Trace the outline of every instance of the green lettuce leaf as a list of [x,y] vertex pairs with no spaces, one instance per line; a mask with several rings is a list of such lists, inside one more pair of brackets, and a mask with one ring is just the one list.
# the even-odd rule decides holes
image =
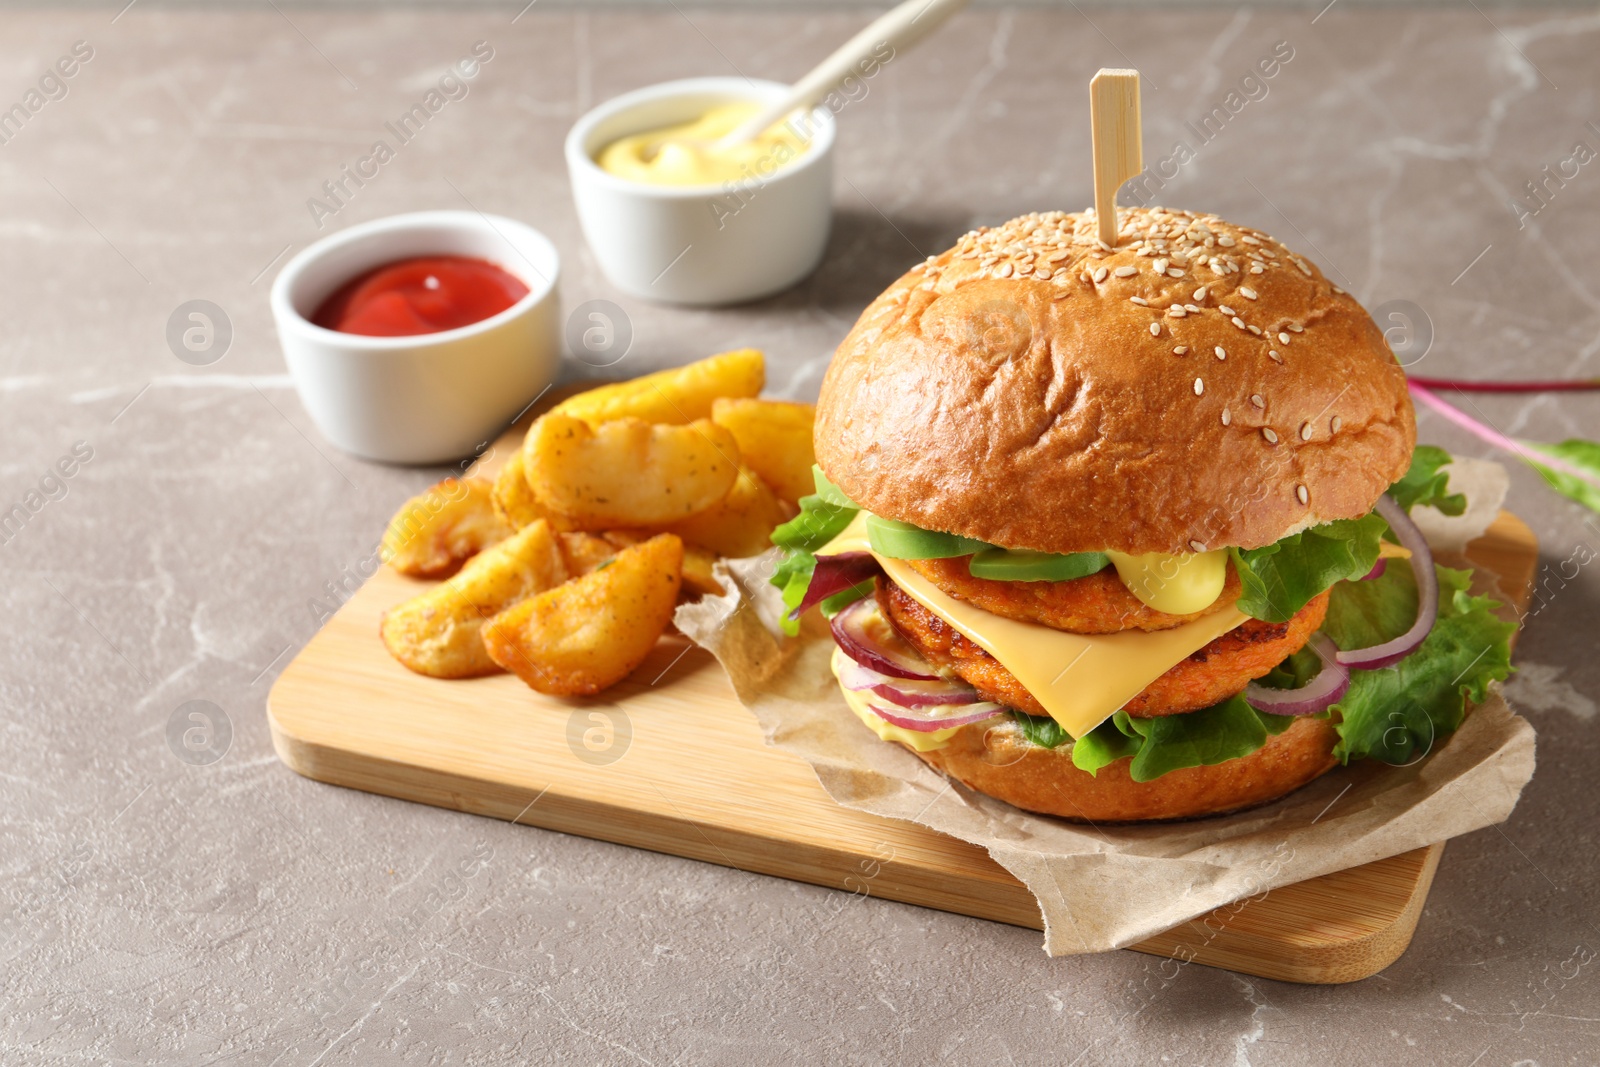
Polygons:
[[1251,754],[1263,746],[1268,738],[1289,728],[1294,718],[1257,712],[1242,696],[1236,696],[1196,712],[1152,718],[1134,718],[1120,711],[1075,743],[1072,750],[1073,765],[1092,774],[1121,758],[1131,758],[1130,774],[1134,781],[1148,782],[1177,769],[1220,763]]
[[1582,439],[1569,439],[1556,444],[1522,442],[1526,448],[1551,456],[1588,475],[1585,479],[1530,460],[1549,485],[1558,492],[1591,509],[1600,512],[1600,444]]
[[1405,475],[1388,490],[1388,494],[1408,512],[1415,506],[1432,506],[1446,515],[1458,516],[1464,513],[1467,502],[1463,494],[1447,492],[1448,476],[1440,471],[1452,458],[1448,452],[1436,446],[1420,445],[1414,451],[1410,467]]
[[1271,545],[1251,550],[1229,549],[1243,587],[1238,607],[1250,616],[1269,622],[1286,622],[1302,609],[1310,600],[1339,581],[1362,577],[1372,570],[1379,556],[1379,542],[1388,529],[1388,524],[1375,513],[1356,520],[1340,520],[1295,533]]
[[[1471,571],[1436,567],[1440,584],[1439,618],[1421,647],[1392,667],[1371,671],[1353,670],[1349,691],[1334,707],[1342,716],[1335,755],[1344,761],[1370,756],[1395,765],[1419,759],[1463,721],[1465,700],[1483,701],[1489,681],[1504,679],[1511,671],[1508,639],[1516,626],[1493,615],[1494,601],[1469,594]],[[1334,590],[1323,630],[1342,649],[1353,650],[1378,644],[1404,633],[1416,619],[1417,592],[1412,568],[1391,566],[1375,581],[1342,584]]]

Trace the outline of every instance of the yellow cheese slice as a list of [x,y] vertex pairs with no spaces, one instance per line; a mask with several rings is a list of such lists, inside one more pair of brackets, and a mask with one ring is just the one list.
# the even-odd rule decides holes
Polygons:
[[[1131,631],[1102,635],[1070,634],[1038,624],[1005,618],[949,597],[904,562],[874,554],[890,578],[918,602],[989,653],[1013,674],[1074,739],[1083,737],[1177,663],[1247,620],[1248,616],[1231,605],[1192,622],[1162,631]],[[861,512],[847,529],[816,554],[827,555],[850,551],[871,551],[864,524],[866,512]]]

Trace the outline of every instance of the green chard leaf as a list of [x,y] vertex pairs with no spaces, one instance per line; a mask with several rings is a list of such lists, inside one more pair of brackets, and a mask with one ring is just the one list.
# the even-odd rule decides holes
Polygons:
[[[1344,761],[1370,756],[1394,765],[1419,759],[1463,721],[1465,700],[1483,701],[1489,681],[1504,679],[1511,671],[1508,639],[1516,626],[1493,615],[1494,601],[1469,594],[1471,571],[1436,567],[1440,585],[1439,618],[1421,646],[1394,666],[1377,670],[1353,670],[1348,693],[1334,707],[1342,717],[1335,755]],[[1416,619],[1417,593],[1412,568],[1391,566],[1379,580],[1343,584],[1335,588],[1323,630],[1340,648],[1352,650],[1375,645],[1404,633]]]
[[1013,711],[1013,715],[1025,736],[1030,743],[1046,749],[1053,749],[1064,743],[1071,741],[1071,737],[1061,725],[1049,716],[1035,716],[1019,711]]
[[1408,512],[1416,506],[1431,506],[1448,516],[1458,516],[1464,513],[1467,502],[1464,495],[1447,491],[1448,475],[1440,470],[1453,459],[1448,452],[1436,446],[1420,445],[1415,448],[1408,472],[1388,490],[1388,494]]
[[1600,444],[1582,439],[1569,439],[1557,444],[1522,442],[1526,448],[1549,456],[1588,476],[1583,477],[1530,460],[1549,485],[1559,493],[1593,510],[1600,512]]
[[[784,603],[791,611],[800,604],[811,581],[816,565],[815,550],[823,547],[840,534],[856,516],[857,509],[830,502],[820,494],[803,497],[799,502],[800,513],[793,519],[775,529],[771,536],[772,543],[785,550],[769,582],[781,590]],[[841,592],[823,603],[824,613],[837,610],[857,597],[854,589]],[[785,618],[782,622],[783,630],[792,636],[798,633],[799,622]]]
[[1317,595],[1340,581],[1361,578],[1371,571],[1379,556],[1379,543],[1389,525],[1375,513],[1356,520],[1341,520],[1303,530],[1265,547],[1245,550],[1229,549],[1244,590],[1237,605],[1245,613],[1263,621],[1282,622],[1289,620]]

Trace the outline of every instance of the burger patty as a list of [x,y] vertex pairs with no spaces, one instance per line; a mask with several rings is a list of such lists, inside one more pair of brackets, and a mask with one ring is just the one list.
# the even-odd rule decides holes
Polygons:
[[1184,615],[1167,614],[1147,606],[1130,592],[1112,567],[1082,578],[1064,581],[1005,581],[973,577],[969,570],[969,557],[903,561],[949,596],[1005,617],[1035,622],[1063,631],[1086,634],[1114,633],[1129,629],[1149,631],[1172,628],[1220,610],[1238,599],[1242,586],[1233,566],[1227,566],[1224,590],[1212,604],[1196,613]]
[[[1324,591],[1284,624],[1251,619],[1201,648],[1162,675],[1124,705],[1123,710],[1133,717],[1149,718],[1189,712],[1208,707],[1242,691],[1249,682],[1268,673],[1285,658],[1302,647],[1325,618],[1329,594]],[[877,604],[896,629],[925,659],[962,677],[986,699],[1035,715],[1049,714],[1033,695],[994,657],[954,629],[886,577],[878,577],[876,589]]]

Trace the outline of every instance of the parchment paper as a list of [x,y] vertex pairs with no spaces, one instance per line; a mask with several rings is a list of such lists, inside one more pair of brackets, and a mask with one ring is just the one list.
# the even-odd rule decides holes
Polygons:
[[[827,664],[833,644],[814,612],[797,638],[781,638],[776,622],[784,609],[776,589],[767,583],[776,554],[719,565],[727,595],[680,607],[677,628],[715,654],[771,744],[806,759],[831,797],[846,807],[918,823],[982,846],[1035,895],[1043,915],[1046,953],[1054,956],[1123,948],[1237,899],[1451,838],[1507,819],[1534,768],[1532,727],[1511,711],[1497,692],[1469,714],[1461,728],[1409,766],[1396,768],[1369,760],[1336,769],[1300,791],[1264,808],[1227,817],[1134,827],[1079,825],[1022,811],[949,780],[897,745],[883,742],[864,727],[845,704]],[[1480,533],[1498,511],[1506,477],[1497,464],[1460,459],[1451,469],[1451,487],[1474,499],[1472,513],[1448,524],[1439,546],[1446,553]],[[1474,584],[1493,589],[1494,575]]]

